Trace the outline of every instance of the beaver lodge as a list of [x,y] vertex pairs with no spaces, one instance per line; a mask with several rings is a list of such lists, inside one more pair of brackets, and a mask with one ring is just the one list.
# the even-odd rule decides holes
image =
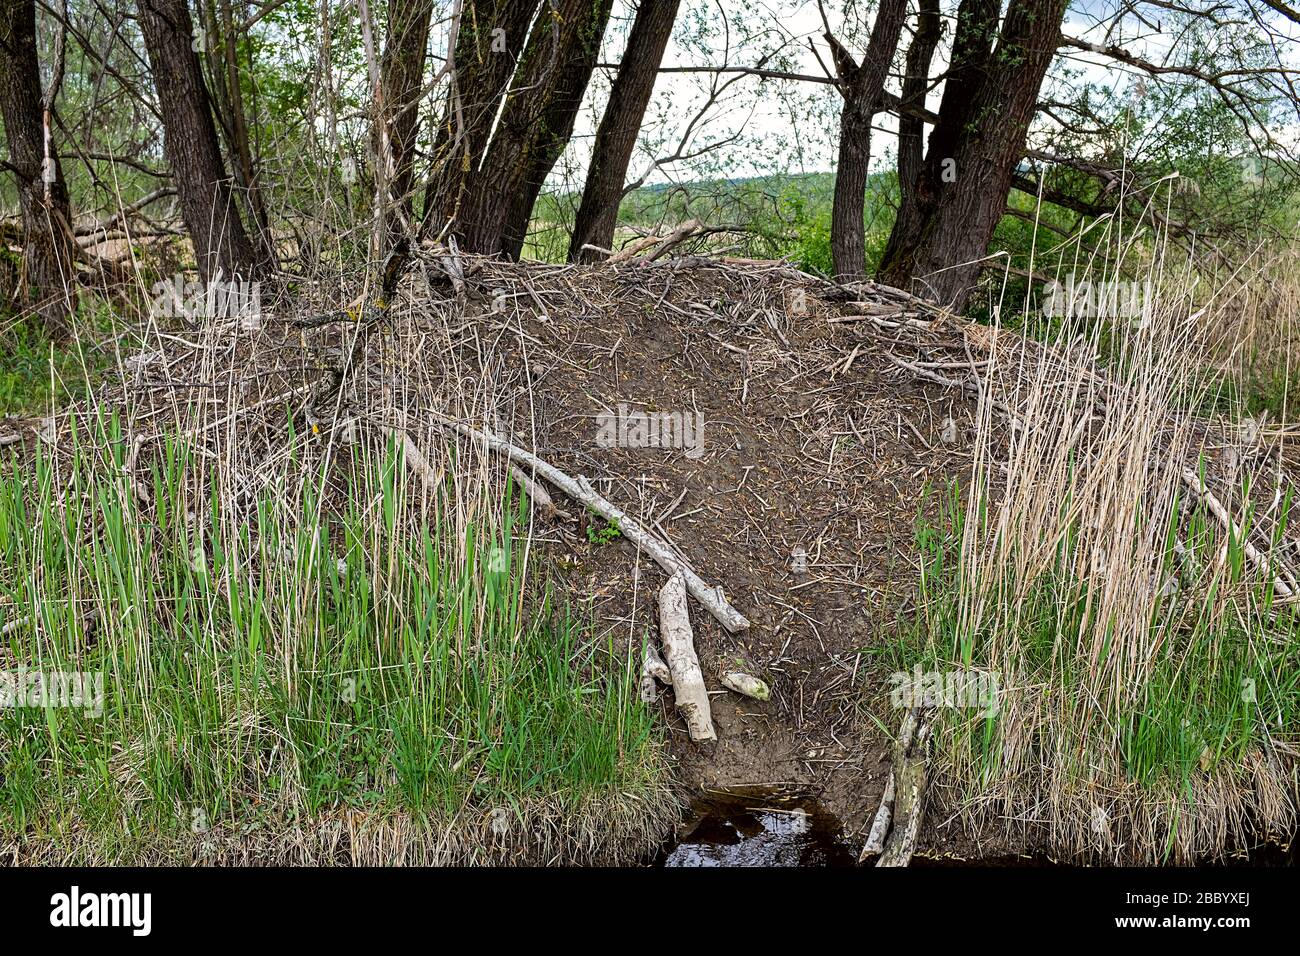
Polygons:
[[267,303],[260,317],[156,326],[100,393],[50,418],[1,425],[12,458],[0,487],[0,619],[5,667],[103,673],[102,715],[91,707],[18,711],[1,745],[16,804],[0,835],[2,856],[27,862],[632,862],[648,859],[673,829],[691,792],[785,785],[816,796],[871,858],[1042,850],[1062,858],[1141,862],[1201,860],[1294,828],[1300,542],[1289,519],[1298,467],[1293,429],[1211,417],[1188,355],[1202,333],[1171,305],[1103,343],[1066,324],[1043,345],[1004,322],[978,326],[885,285],[834,285],[776,261],[631,257],[599,266],[514,264],[426,247],[415,256],[390,303],[364,284],[301,287]]

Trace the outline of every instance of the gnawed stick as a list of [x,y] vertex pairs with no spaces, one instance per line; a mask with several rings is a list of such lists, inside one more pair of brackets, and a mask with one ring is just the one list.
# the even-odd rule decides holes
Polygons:
[[1276,594],[1284,598],[1292,598],[1296,591],[1286,579],[1283,571],[1274,568],[1268,557],[1263,554],[1243,535],[1223,504],[1204,483],[1196,473],[1189,469],[1184,469],[1182,476],[1185,483],[1197,494],[1217,520],[1221,523],[1231,536],[1242,543],[1243,552],[1256,568],[1273,578]]
[[866,841],[858,859],[861,863],[878,856],[883,852],[886,838],[892,821],[893,807],[896,794],[896,769],[901,765],[902,757],[910,746],[917,724],[916,712],[910,709],[904,717],[895,746],[893,760],[882,798]]
[[685,576],[679,571],[671,576],[659,593],[660,636],[667,665],[671,674],[676,706],[686,722],[692,741],[717,741],[717,736],[712,720],[708,694],[693,642],[693,635],[689,620]]
[[381,425],[380,427],[384,434],[397,440],[402,445],[404,462],[421,480],[426,492],[437,486],[440,480],[440,476],[436,474],[410,435],[404,429]]
[[671,671],[660,656],[648,634],[644,645],[640,687],[640,696],[642,701],[646,703],[655,703],[659,698],[658,684],[671,685],[672,681]]
[[549,515],[554,515],[557,510],[553,501],[543,485],[535,481],[518,466],[511,464],[510,469],[511,473],[524,488],[530,501],[536,506]]
[[902,753],[901,763],[896,769],[896,787],[894,824],[886,840],[883,852],[877,862],[877,867],[906,867],[915,851],[923,816],[925,792],[928,777],[927,748],[930,725],[924,717],[918,719],[916,732],[910,748]]
[[712,614],[727,631],[734,634],[747,630],[751,622],[727,601],[720,588],[711,587],[674,553],[670,546],[643,528],[637,520],[596,492],[584,476],[572,477],[533,454],[499,437],[462,423],[440,418],[441,424],[486,445],[490,450],[505,455],[534,476],[542,478],[571,498],[616,524],[622,535],[652,558],[670,575],[682,572],[686,588],[694,598]]
[[867,839],[857,861],[862,863],[879,856],[883,852],[885,840],[892,820],[892,813],[896,787],[894,771],[891,769],[888,775],[885,789]]

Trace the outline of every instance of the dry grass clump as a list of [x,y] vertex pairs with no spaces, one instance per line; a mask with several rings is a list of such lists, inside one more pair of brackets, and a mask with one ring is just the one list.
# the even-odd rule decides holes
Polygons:
[[[1297,485],[1287,470],[1287,433],[1248,419],[1239,425],[1208,422],[1197,413],[1215,404],[1200,373],[1214,317],[1188,309],[1186,290],[1157,269],[1155,299],[1134,323],[1059,322],[1044,349],[1027,341],[994,351],[981,398],[982,421],[970,483],[951,544],[934,543],[926,585],[928,652],[937,666],[970,668],[994,674],[1002,691],[995,713],[947,713],[939,754],[941,795],[976,826],[1009,826],[1062,852],[1135,862],[1192,861],[1269,832],[1291,832],[1296,822],[1295,756],[1300,738],[1300,641],[1296,537],[1291,511]],[[991,410],[995,399],[1012,410],[1009,426]]]

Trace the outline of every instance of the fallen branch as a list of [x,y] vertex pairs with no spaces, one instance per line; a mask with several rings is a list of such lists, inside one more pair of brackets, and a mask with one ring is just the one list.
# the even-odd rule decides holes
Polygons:
[[554,515],[557,510],[551,497],[542,484],[536,481],[516,465],[511,465],[510,470],[515,479],[522,485],[531,503],[539,508],[548,515]]
[[876,865],[880,867],[906,867],[915,851],[923,815],[925,790],[928,778],[927,751],[929,724],[924,718],[918,718],[916,732],[909,748],[905,752],[900,748],[900,763],[896,768],[895,824],[887,837],[883,852]]
[[436,487],[440,480],[440,476],[436,474],[422,453],[409,434],[403,429],[386,426],[380,426],[385,435],[398,441],[403,449],[403,459],[406,465],[420,477],[426,493]]
[[608,258],[607,264],[615,264],[627,261],[653,247],[658,247],[651,257],[652,261],[659,258],[666,252],[703,228],[699,220],[693,219],[679,225],[665,236],[650,235],[635,240]]
[[[978,399],[981,395],[981,387],[974,382],[953,379],[920,367],[889,352],[882,352],[886,359],[920,379],[945,387],[961,390],[974,396]],[[1020,420],[1005,403],[990,398],[990,405],[1014,421]]]
[[1286,579],[1283,572],[1274,569],[1268,557],[1263,554],[1243,535],[1223,504],[1204,483],[1196,473],[1189,469],[1184,469],[1182,476],[1183,480],[1202,501],[1233,538],[1241,542],[1243,552],[1256,568],[1273,579],[1276,594],[1284,598],[1292,598],[1297,590]]
[[659,593],[660,634],[667,665],[671,675],[677,709],[685,719],[691,739],[697,742],[718,740],[712,720],[708,694],[694,646],[686,599],[685,575],[679,571],[671,576]]
[[926,755],[930,723],[914,709],[905,715],[893,753],[893,763],[881,801],[859,859],[860,864],[878,856],[877,867],[907,867],[915,850],[922,820],[925,790],[928,772]]
[[596,492],[584,476],[572,477],[533,454],[497,436],[448,419],[439,419],[441,424],[481,443],[491,450],[504,455],[530,473],[545,480],[571,498],[615,524],[623,536],[658,563],[669,576],[682,572],[687,590],[729,632],[734,634],[749,629],[749,620],[727,601],[720,588],[708,586],[666,543],[643,528],[637,520]]
[[74,235],[78,237],[92,236],[97,233],[107,233],[132,215],[159,199],[174,195],[178,192],[174,186],[164,186],[157,189],[138,200],[121,208],[106,218],[95,223],[77,227],[74,231]]
[[[866,842],[857,862],[861,863],[878,856],[883,852],[886,837],[890,828],[896,791],[895,768],[891,766],[882,798]],[[904,718],[895,747],[894,763],[898,764],[898,755],[900,751],[905,753],[915,732],[917,722],[915,712],[909,710]]]
[[876,858],[883,852],[885,839],[890,827],[896,788],[895,774],[891,768],[888,776],[884,792],[866,842],[857,861],[861,863]]

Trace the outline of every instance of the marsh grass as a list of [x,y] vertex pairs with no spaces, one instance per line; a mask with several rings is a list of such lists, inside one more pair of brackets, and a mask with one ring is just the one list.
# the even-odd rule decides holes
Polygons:
[[[939,798],[976,829],[1008,829],[1058,852],[1117,862],[1186,862],[1222,853],[1261,834],[1292,832],[1296,822],[1296,757],[1300,736],[1300,624],[1294,592],[1295,486],[1286,470],[1286,430],[1268,431],[1249,418],[1211,423],[1198,413],[1224,403],[1205,378],[1206,329],[1223,325],[1191,305],[1186,275],[1151,264],[1158,296],[1139,323],[1056,322],[1045,336],[1047,347],[1009,334],[986,373],[970,476],[961,496],[947,499],[946,520],[920,524],[917,539],[924,569],[911,657],[927,668],[990,671],[1001,689],[997,711],[938,711],[936,786]],[[1017,413],[1009,425],[992,414],[993,391]],[[1212,494],[1229,520],[1209,505]]]
[[5,629],[1,666],[104,673],[104,715],[48,706],[0,711],[0,844],[20,859],[131,862],[162,860],[366,861],[613,860],[634,858],[654,842],[675,807],[661,773],[659,744],[625,653],[598,640],[582,617],[556,602],[529,570],[527,501],[513,485],[425,496],[394,441],[361,444],[332,462],[295,435],[283,460],[268,464],[258,489],[225,488],[218,468],[176,434],[157,441],[147,483],[124,478],[133,449],[116,419],[99,415],[88,430],[63,436],[65,453],[12,462],[0,485],[0,627]]

